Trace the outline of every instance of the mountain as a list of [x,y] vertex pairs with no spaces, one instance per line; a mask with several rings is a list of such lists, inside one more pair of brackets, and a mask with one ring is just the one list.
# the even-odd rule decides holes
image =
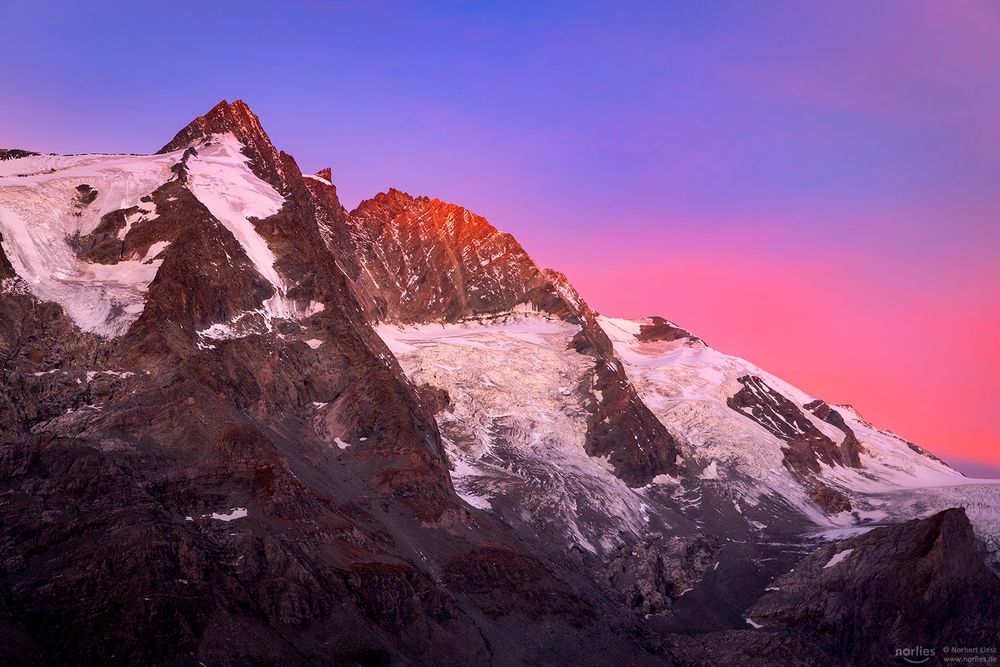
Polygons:
[[962,509],[948,509],[925,519],[884,527],[818,549],[766,588],[766,594],[747,610],[747,622],[758,631],[730,630],[682,640],[690,657],[702,664],[770,665],[775,664],[940,664],[950,651],[976,655],[988,662],[1000,624],[1000,580],[983,564],[971,525]]
[[[853,410],[809,395],[739,358],[723,354],[664,317],[620,320],[594,312],[561,273],[540,267],[514,238],[463,207],[390,189],[347,211],[327,169],[310,176],[272,142],[246,103],[221,103],[185,127],[156,154],[59,156],[7,150],[0,169],[0,636],[17,664],[492,664],[730,664],[749,655],[797,655],[805,663],[879,659],[868,640],[881,617],[909,607],[958,615],[945,592],[954,590],[972,637],[991,630],[989,592],[1000,567],[1000,485],[966,478],[914,444],[873,426]],[[857,630],[847,645],[825,635],[808,603],[844,586],[816,561],[854,549],[853,588],[834,618]],[[894,626],[892,642],[956,641],[955,624],[929,625],[912,613]],[[935,598],[890,582],[890,572],[911,570],[939,594]],[[869,591],[881,601],[877,614],[853,602]],[[933,562],[917,556],[929,542],[941,545]],[[772,595],[774,579],[799,597]],[[961,561],[965,577],[944,564]]]

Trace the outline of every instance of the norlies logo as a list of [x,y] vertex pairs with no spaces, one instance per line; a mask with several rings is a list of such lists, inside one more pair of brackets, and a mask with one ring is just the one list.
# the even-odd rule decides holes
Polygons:
[[911,664],[922,664],[927,662],[936,655],[936,650],[932,648],[916,647],[911,648],[906,648],[896,649],[895,656]]

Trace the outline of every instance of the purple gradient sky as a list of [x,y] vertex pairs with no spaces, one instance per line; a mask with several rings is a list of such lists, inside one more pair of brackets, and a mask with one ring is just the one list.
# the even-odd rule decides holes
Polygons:
[[950,458],[1000,463],[1000,421],[994,399],[1000,384],[1000,278],[1000,4],[962,0],[841,2],[576,4],[508,3],[493,9],[462,3],[369,3],[365,10],[338,3],[173,3],[155,8],[126,3],[6,2],[1,5],[0,144],[54,152],[153,151],[189,120],[224,98],[248,100],[277,144],[297,157],[305,171],[329,165],[348,206],[390,185],[464,204],[517,236],[539,262],[565,271],[593,306],[612,315],[662,314],[694,330],[721,350],[737,353],[834,402],[851,402],[870,418]]

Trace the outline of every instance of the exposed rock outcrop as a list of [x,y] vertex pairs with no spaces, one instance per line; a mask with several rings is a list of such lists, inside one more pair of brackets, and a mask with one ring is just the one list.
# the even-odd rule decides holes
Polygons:
[[850,501],[844,494],[817,479],[821,464],[859,467],[860,444],[839,414],[820,400],[804,406],[819,417],[844,431],[844,440],[838,444],[816,427],[795,403],[770,387],[761,378],[747,375],[738,379],[743,387],[728,400],[729,407],[754,420],[788,445],[784,452],[784,464],[802,483],[809,491],[810,498],[827,513],[833,514],[851,509]]
[[747,611],[747,616],[770,630],[783,629],[811,639],[841,661],[856,664],[891,664],[901,650],[920,648],[939,651],[944,647],[968,647],[991,646],[1000,630],[1000,580],[984,565],[970,524],[963,509],[949,509],[928,518],[880,529],[821,548],[771,585],[772,589]]
[[688,592],[717,561],[719,550],[718,544],[700,534],[689,537],[668,537],[660,533],[650,533],[637,545],[622,548],[608,566],[607,574],[610,585],[630,608],[640,614],[668,614],[674,600]]
[[682,339],[690,339],[693,343],[701,340],[690,332],[663,318],[658,316],[651,316],[648,323],[640,324],[640,330],[636,337],[639,340],[644,342],[663,341],[670,341]]
[[839,450],[842,452],[845,464],[856,468],[861,466],[860,456],[862,447],[853,430],[849,427],[841,414],[820,398],[803,406],[805,409],[809,410],[818,417],[840,429],[845,435],[844,440],[840,443]]
[[0,160],[11,160],[37,155],[38,153],[20,149],[0,149]]

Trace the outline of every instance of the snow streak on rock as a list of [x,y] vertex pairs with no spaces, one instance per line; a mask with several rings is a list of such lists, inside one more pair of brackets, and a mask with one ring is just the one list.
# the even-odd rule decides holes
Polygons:
[[248,158],[241,153],[242,145],[232,134],[214,135],[197,147],[197,155],[187,161],[188,178],[187,187],[236,238],[258,271],[279,291],[285,286],[274,267],[275,257],[265,241],[257,232],[249,218],[263,219],[277,213],[285,201],[274,188],[257,177],[246,165]]

